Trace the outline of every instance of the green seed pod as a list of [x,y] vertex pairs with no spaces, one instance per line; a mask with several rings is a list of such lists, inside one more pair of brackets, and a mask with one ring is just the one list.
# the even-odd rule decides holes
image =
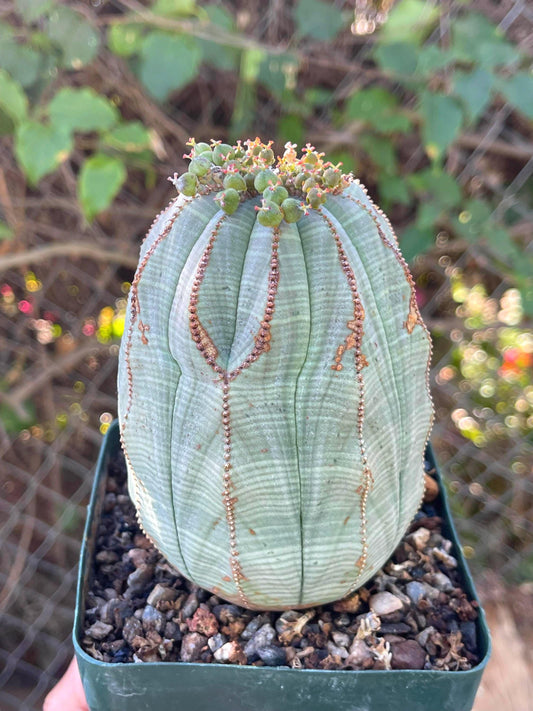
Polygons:
[[269,227],[276,227],[283,221],[283,214],[279,206],[275,203],[265,201],[263,207],[258,210],[257,220],[261,225]]
[[252,155],[255,156],[259,156],[262,150],[261,146],[254,146],[254,147],[252,150]]
[[246,185],[247,190],[251,192],[255,191],[255,187],[254,183],[256,175],[256,173],[251,173],[251,172],[245,174],[244,178]]
[[239,160],[245,156],[245,150],[243,147],[239,145],[234,151],[234,158]]
[[232,159],[234,156],[234,151],[232,147],[227,144],[216,144],[213,149],[213,161],[216,165],[221,166],[228,160]]
[[303,191],[307,192],[311,190],[313,188],[317,186],[317,182],[315,178],[314,177],[310,177],[306,179],[302,186]]
[[305,181],[310,177],[310,173],[306,172],[308,171],[304,171],[299,173],[298,174],[294,180],[294,184],[296,189],[301,190]]
[[216,194],[215,200],[219,203],[221,208],[227,215],[231,215],[237,210],[240,201],[239,194],[236,190],[232,188],[227,189]]
[[208,172],[212,165],[211,161],[204,155],[202,153],[201,155],[192,159],[189,166],[189,172],[193,173],[199,177],[205,176]]
[[176,184],[177,189],[183,194],[187,196],[193,196],[197,194],[198,183],[197,176],[190,172],[186,172],[180,176],[177,181]]
[[270,185],[276,185],[279,181],[279,177],[274,171],[269,169],[261,170],[255,177],[254,182],[254,187],[258,192],[263,193],[266,188]]
[[267,165],[271,165],[275,162],[275,157],[274,153],[271,148],[268,148],[264,149],[260,152],[259,156]]
[[269,185],[263,192],[263,197],[267,202],[270,201],[280,205],[284,200],[288,198],[289,194],[286,188],[282,185],[275,185],[271,186]]
[[294,198],[286,198],[281,204],[281,210],[283,214],[284,218],[287,223],[294,223],[301,219],[305,214],[304,210],[301,206],[300,201]]
[[318,155],[314,152],[310,152],[305,154],[303,158],[303,162],[306,164],[312,165],[316,164],[318,160]]
[[201,143],[196,144],[193,149],[194,155],[197,156],[203,153],[210,152],[211,152],[211,146],[208,144],[204,142],[199,142]]
[[324,204],[327,198],[327,194],[323,191],[316,187],[312,187],[308,192],[307,199],[312,208],[316,208],[320,207],[320,205]]
[[225,189],[229,189],[230,188],[235,190],[240,191],[246,190],[247,186],[244,179],[240,173],[228,173],[224,178],[223,184]]
[[339,183],[341,179],[341,172],[337,169],[329,168],[324,171],[323,176],[324,183],[329,187],[336,187]]

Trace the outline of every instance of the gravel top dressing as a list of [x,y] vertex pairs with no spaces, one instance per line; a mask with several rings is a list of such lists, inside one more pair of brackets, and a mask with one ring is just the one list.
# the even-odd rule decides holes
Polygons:
[[127,491],[125,463],[121,455],[110,462],[103,509],[98,530],[90,589],[88,593],[82,647],[95,659],[111,663],[174,662],[221,663],[313,669],[401,669],[468,670],[480,662],[476,635],[477,601],[470,601],[462,588],[452,543],[441,534],[441,521],[430,501],[437,497],[437,483],[430,477],[424,504],[390,560],[366,585],[342,601],[303,611],[259,612],[232,605],[182,578],[139,530],[134,508]]

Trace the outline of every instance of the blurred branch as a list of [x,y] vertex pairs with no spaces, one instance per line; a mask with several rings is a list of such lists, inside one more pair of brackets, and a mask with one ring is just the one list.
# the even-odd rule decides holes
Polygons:
[[29,250],[16,254],[5,255],[0,257],[0,273],[11,269],[46,260],[56,257],[82,257],[105,262],[118,264],[133,269],[137,266],[137,256],[121,253],[115,250],[102,248],[90,243],[74,242],[54,244]]
[[[315,134],[311,133],[309,139],[311,143],[317,143],[329,150],[333,150],[343,146],[352,146],[359,133],[366,128],[364,122],[355,122],[342,131],[329,131],[325,128]],[[514,145],[502,140],[495,139],[484,148],[484,153],[491,153],[526,162],[533,158],[533,144]],[[485,138],[482,134],[462,134],[455,139],[454,144],[470,150],[476,150]],[[419,117],[415,112],[403,111],[402,113],[407,116],[415,123],[419,123]]]

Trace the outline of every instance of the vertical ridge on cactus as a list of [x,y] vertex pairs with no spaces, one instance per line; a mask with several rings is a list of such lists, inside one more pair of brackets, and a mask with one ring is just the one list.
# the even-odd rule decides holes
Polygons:
[[[257,140],[235,145],[191,143],[191,171],[172,180],[181,192],[153,224],[142,247],[139,264],[130,292],[128,317],[119,360],[119,416],[130,486],[142,527],[171,563],[187,578],[225,598],[252,608],[269,609],[304,607],[340,599],[369,579],[390,556],[419,506],[423,491],[423,456],[433,418],[428,383],[430,340],[417,308],[412,279],[387,218],[370,200],[364,187],[307,145],[299,158],[291,143],[276,163],[270,145]],[[224,205],[223,187],[238,194],[238,204]]]

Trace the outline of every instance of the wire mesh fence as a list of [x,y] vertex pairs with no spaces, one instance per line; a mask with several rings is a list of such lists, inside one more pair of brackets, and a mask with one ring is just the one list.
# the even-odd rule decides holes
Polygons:
[[[0,361],[4,387],[0,397],[0,448],[2,496],[0,500],[0,612],[2,616],[0,691],[0,708],[33,711],[63,670],[72,652],[71,637],[76,569],[93,469],[102,435],[116,413],[115,381],[119,328],[141,238],[152,217],[168,200],[168,185],[162,178],[150,192],[135,185],[122,191],[120,199],[88,233],[75,201],[76,184],[73,169],[66,163],[36,192],[24,194],[9,140],[1,140],[0,194],[16,195],[1,207],[23,217],[25,232],[15,253],[0,252]],[[437,418],[432,440],[452,493],[459,533],[475,574],[491,567],[510,580],[531,579],[533,568],[533,448],[520,427],[506,427],[505,436],[488,436],[495,413],[461,375],[460,352],[496,338],[498,329],[517,324],[501,315],[515,293],[476,245],[457,245],[439,233],[435,250],[415,263],[424,314],[436,340],[432,376]],[[515,121],[511,107],[503,101],[484,115],[473,143],[455,148],[450,158],[458,182],[481,181],[494,198],[495,214],[513,206],[525,236],[533,225],[529,183],[533,170],[533,134]],[[483,0],[478,7],[530,52],[533,9],[525,2]],[[345,75],[334,91],[332,101],[341,99],[366,65],[370,44],[367,38],[349,34],[335,49],[330,61],[340,58],[347,64]],[[178,114],[172,118],[158,114],[142,117],[176,145],[175,156],[187,137],[187,122]],[[255,33],[275,44],[283,26],[284,4],[269,2]],[[119,93],[124,71],[104,64],[95,70],[98,82]],[[444,41],[461,3],[444,2],[445,9],[433,40]],[[491,180],[493,157],[510,157],[503,181]],[[256,124],[267,133],[276,108],[266,100]],[[331,139],[326,115],[318,115],[315,145]],[[217,93],[202,98],[223,121],[227,106]],[[171,149],[157,167],[161,178],[176,170]],[[482,321],[468,297],[478,283],[484,284],[484,293],[476,292]],[[413,166],[423,159],[423,149],[418,145],[408,160]],[[486,429],[467,420],[475,410]]]

